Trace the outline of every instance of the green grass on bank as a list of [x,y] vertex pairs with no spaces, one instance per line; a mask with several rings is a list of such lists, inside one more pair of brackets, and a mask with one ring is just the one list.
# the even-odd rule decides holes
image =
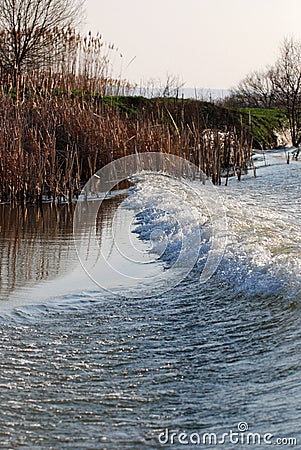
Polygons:
[[[271,109],[257,108],[230,108],[203,101],[188,99],[166,98],[153,98],[121,96],[119,97],[104,97],[102,100],[105,105],[110,106],[115,106],[121,111],[133,117],[142,111],[146,114],[151,113],[155,110],[159,103],[163,103],[172,114],[175,121],[178,125],[182,122],[189,124],[193,121],[198,124],[203,128],[217,128],[221,130],[234,126],[238,130],[242,127],[246,128],[252,137],[254,148],[262,149],[263,148],[268,149],[277,147],[277,133],[283,132],[288,126],[286,115],[284,110],[275,108]],[[170,120],[170,116],[166,115],[165,120]]]
[[[172,114],[177,124],[184,121],[189,124],[193,121],[200,124],[202,128],[217,128],[221,130],[233,126],[238,130],[242,127],[246,128],[252,137],[254,148],[263,149],[275,148],[277,145],[277,133],[283,132],[288,126],[286,115],[284,110],[275,108],[271,109],[257,108],[229,108],[203,101],[187,99],[165,98],[160,98],[150,99],[143,97],[104,97],[103,102],[107,105],[114,106],[118,108],[122,111],[132,116],[144,110],[146,114],[151,113],[159,103],[164,103],[166,107]],[[165,120],[171,120],[167,115]]]
[[255,148],[266,148],[264,149],[275,148],[277,145],[277,138],[276,133],[282,133],[288,126],[288,122],[284,110],[275,108],[270,109],[258,108],[238,108],[236,111],[240,113],[243,124],[248,127],[253,138],[253,144]]
[[[194,124],[203,129],[212,128],[223,130],[235,127],[234,128],[238,131],[243,127],[252,138],[254,148],[264,149],[275,148],[277,145],[277,137],[276,132],[280,133],[288,127],[287,120],[284,110],[275,108],[271,109],[257,108],[234,108],[199,100],[176,98],[148,98],[141,96],[101,96],[100,94],[74,89],[68,92],[62,89],[55,89],[52,94],[56,97],[65,96],[83,99],[87,103],[91,102],[98,105],[102,108],[115,108],[121,113],[132,119],[143,113],[145,117],[158,114],[159,107],[163,106],[166,108],[160,108],[160,120],[168,122],[172,128],[175,122],[179,127]],[[13,99],[15,97],[15,93],[12,89],[10,93]],[[44,93],[37,91],[38,97]],[[161,111],[166,111],[163,115]]]

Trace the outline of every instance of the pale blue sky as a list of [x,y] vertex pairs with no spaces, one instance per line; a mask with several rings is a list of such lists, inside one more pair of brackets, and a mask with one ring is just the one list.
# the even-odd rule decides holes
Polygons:
[[[226,89],[232,87],[251,70],[262,68],[273,63],[277,55],[279,44],[284,37],[291,36],[301,39],[301,0],[296,0],[131,0],[86,0],[86,29],[90,29],[94,32],[100,31],[105,41],[114,42],[124,57],[114,56],[115,73],[122,72],[122,76],[134,82],[145,83],[150,79],[165,81],[167,73],[177,76],[185,82],[185,87],[210,88]],[[134,62],[128,65],[135,56]]]

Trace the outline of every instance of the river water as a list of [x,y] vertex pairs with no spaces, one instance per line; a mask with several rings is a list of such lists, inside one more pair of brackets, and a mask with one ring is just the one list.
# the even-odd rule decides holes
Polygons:
[[[293,161],[287,166],[284,154],[275,152],[266,157],[267,165],[259,161],[256,179],[251,173],[239,182],[231,178],[229,186],[217,188],[225,208],[227,223],[227,245],[221,261],[211,280],[201,284],[199,261],[183,280],[170,268],[173,252],[177,252],[177,232],[168,217],[158,214],[158,199],[171,203],[169,189],[153,176],[141,178],[126,199],[126,193],[104,201],[98,219],[97,232],[106,257],[124,271],[135,271],[137,279],[129,275],[129,286],[105,269],[100,269],[101,283],[95,284],[79,263],[74,245],[72,220],[74,207],[69,205],[36,207],[0,206],[1,233],[0,244],[1,271],[0,312],[0,449],[102,449],[213,448],[264,448],[271,443],[283,448],[301,447],[301,226],[301,164]],[[113,225],[115,239],[125,246],[138,248],[143,258],[133,269],[131,262],[119,264],[120,248],[111,247]],[[154,238],[150,249],[150,234],[164,225],[164,234],[173,234],[169,246],[158,260],[154,255]],[[152,296],[152,277],[170,269],[170,288]],[[174,214],[184,215],[200,205],[173,205]],[[247,433],[256,433],[256,445],[246,445]],[[139,200],[148,208],[143,216],[138,212]],[[84,231],[75,239],[90,241]],[[132,295],[135,282],[140,288]],[[146,274],[148,279],[144,286],[141,280]],[[133,240],[128,245],[128,229]],[[173,275],[180,283],[173,283]]]

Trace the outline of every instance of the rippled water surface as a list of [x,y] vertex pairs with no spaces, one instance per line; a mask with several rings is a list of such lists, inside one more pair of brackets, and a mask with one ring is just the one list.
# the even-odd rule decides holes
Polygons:
[[[141,295],[136,298],[126,297],[126,286],[117,296],[102,290],[81,272],[73,244],[72,212],[68,206],[21,209],[1,205],[1,237],[0,248],[1,270],[0,337],[0,449],[110,449],[205,448],[250,448],[243,444],[181,445],[178,440],[179,433],[215,433],[219,436],[232,430],[237,431],[239,422],[248,424],[250,432],[273,435],[272,444],[279,438],[295,438],[301,447],[301,350],[300,265],[301,259],[300,166],[298,162],[287,165],[283,157],[276,153],[268,158],[269,166],[257,168],[257,178],[246,177],[239,183],[233,179],[228,187],[218,188],[227,212],[228,236],[226,251],[217,271],[208,283],[199,284],[199,264],[177,287],[157,297]],[[113,217],[122,199],[105,200],[99,219],[99,238],[103,245],[108,241]],[[127,201],[127,209],[119,210],[118,219],[122,224],[131,207],[137,207],[139,188],[149,208],[154,188],[158,194],[156,180],[145,180]],[[155,219],[151,216],[133,225],[133,238],[148,250],[147,234]],[[154,272],[164,270],[167,258],[163,261],[156,261],[150,266]],[[164,444],[166,429],[175,433],[174,445],[171,438]],[[174,232],[169,251],[176,249],[177,236]],[[115,224],[120,235],[125,227]],[[289,448],[293,446],[276,445],[281,448]],[[262,443],[254,448],[266,448]],[[178,205],[173,204],[175,215]],[[144,241],[139,240],[143,232]]]

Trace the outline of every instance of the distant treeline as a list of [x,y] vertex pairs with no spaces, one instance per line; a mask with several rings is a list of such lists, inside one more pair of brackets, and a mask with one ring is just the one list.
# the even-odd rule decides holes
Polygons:
[[226,100],[227,105],[234,107],[248,108],[252,109],[255,108],[267,111],[267,116],[273,117],[273,111],[278,110],[278,115],[282,117],[282,124],[289,132],[291,141],[293,146],[297,147],[301,146],[301,42],[292,38],[286,39],[281,43],[279,55],[274,65],[268,67],[263,70],[251,72],[241,81]]

